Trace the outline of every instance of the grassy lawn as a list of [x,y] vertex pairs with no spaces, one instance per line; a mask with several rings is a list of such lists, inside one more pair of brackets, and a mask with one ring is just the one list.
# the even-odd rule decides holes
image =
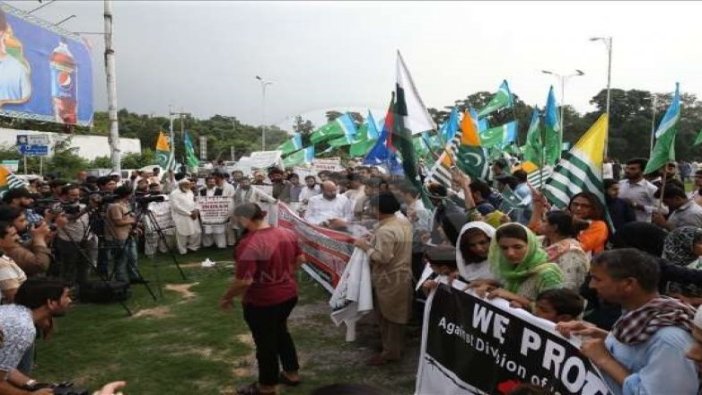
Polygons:
[[[255,381],[257,372],[252,340],[242,316],[240,303],[229,313],[220,312],[216,303],[228,284],[231,271],[230,251],[205,250],[177,258],[189,278],[183,281],[168,255],[159,255],[156,259],[140,258],[141,273],[148,279],[157,295],[156,275],[161,279],[163,296],[154,302],[142,285],[133,286],[134,296],[126,303],[135,315],[129,318],[119,304],[104,305],[78,304],[64,317],[57,320],[57,330],[49,340],[39,341],[34,377],[44,381],[72,380],[89,389],[97,389],[101,384],[118,379],[127,380],[126,394],[233,394],[235,387]],[[377,368],[366,367],[364,363],[372,354],[379,338],[373,325],[366,322],[359,324],[357,342],[349,343],[344,342],[344,329],[335,327],[329,318],[326,292],[304,274],[299,274],[300,300],[289,321],[300,359],[303,384],[296,388],[280,388],[283,394],[306,394],[318,386],[339,382],[357,382],[370,384],[383,389],[389,394],[408,394],[413,392],[418,346],[418,333],[414,332],[405,360],[400,364]],[[207,257],[223,268],[202,269],[198,264]]]

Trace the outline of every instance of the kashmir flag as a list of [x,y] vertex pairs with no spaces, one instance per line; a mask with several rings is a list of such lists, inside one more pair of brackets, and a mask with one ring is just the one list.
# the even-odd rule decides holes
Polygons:
[[483,109],[478,112],[478,117],[481,118],[503,108],[511,108],[513,104],[512,94],[511,93],[507,81],[503,80],[502,84],[501,84],[497,93],[493,97],[490,101]]
[[7,167],[0,165],[0,196],[4,194],[7,190],[12,189],[26,187],[26,183],[9,170]]
[[562,132],[560,129],[559,113],[558,112],[553,86],[551,86],[548,95],[546,107],[544,111],[544,140],[545,160],[546,164],[553,165],[560,159],[562,146]]
[[581,192],[590,192],[596,195],[602,204],[606,207],[603,191],[602,174],[602,168],[608,121],[608,114],[603,114],[591,127],[571,150],[567,152],[553,170],[550,178],[545,183],[543,193],[553,205],[560,209],[566,209],[572,196]]
[[190,136],[187,130],[184,134],[185,156],[185,163],[189,168],[194,169],[199,166],[199,161],[195,153],[195,149]]
[[696,146],[702,143],[702,130],[700,130],[693,144],[693,146]]
[[276,150],[282,151],[283,156],[299,150],[302,148],[302,141],[300,133],[294,133],[291,139],[280,145]]
[[289,155],[283,159],[283,166],[286,168],[291,167],[298,166],[311,163],[314,159],[315,155],[314,145],[306,148],[299,150]]
[[356,133],[356,128],[352,118],[347,112],[341,116],[314,131],[310,137],[311,144],[316,144],[328,140],[348,136],[354,136]]
[[370,111],[369,111],[365,123],[357,130],[356,138],[351,145],[349,152],[351,157],[360,157],[366,155],[378,139],[379,135],[375,121]]
[[421,98],[409,72],[399,51],[397,51],[396,76],[397,86],[401,89],[395,92],[399,94],[400,90],[403,93],[402,102],[399,96],[396,96],[397,105],[400,106],[404,114],[401,124],[413,135],[427,131],[436,130],[437,128],[432,118],[429,114]]
[[531,121],[527,132],[526,141],[524,148],[524,159],[540,165],[542,164],[543,149],[541,139],[542,130],[541,130],[539,110],[535,108],[532,113]]
[[680,106],[679,83],[676,83],[675,93],[672,101],[658,127],[655,134],[656,142],[652,153],[643,174],[648,174],[657,170],[664,166],[671,161],[675,161],[675,153],[674,148],[681,108]]
[[516,141],[517,135],[517,121],[512,121],[503,125],[480,132],[480,139],[481,145],[485,148],[497,148],[502,149]]
[[168,136],[162,131],[160,131],[156,144],[156,148],[157,164],[167,171],[175,169],[175,163],[174,154],[171,148]]

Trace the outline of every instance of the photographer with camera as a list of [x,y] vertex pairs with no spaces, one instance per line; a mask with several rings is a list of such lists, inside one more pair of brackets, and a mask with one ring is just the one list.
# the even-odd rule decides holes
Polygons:
[[14,245],[18,241],[18,236],[15,228],[9,222],[0,222],[0,303],[5,304],[13,303],[17,291],[21,284],[25,282],[27,278],[23,270],[10,258],[4,253],[5,247]]
[[105,216],[104,235],[110,247],[109,254],[113,263],[114,277],[117,281],[132,282],[138,280],[139,276],[133,271],[137,266],[137,249],[136,243],[131,233],[134,228],[135,230],[136,218],[130,204],[131,190],[129,186],[122,186],[115,189],[115,201],[108,206]]
[[[76,184],[67,184],[61,192],[61,207],[67,219],[67,224],[58,230],[54,243],[55,250],[60,269],[58,274],[62,280],[78,286],[78,291],[87,282],[90,266],[96,264],[98,241],[94,234],[89,231],[89,208],[84,204],[80,203],[80,186]],[[86,261],[85,257],[89,257],[91,261]]]
[[20,372],[17,367],[24,354],[32,346],[37,334],[37,329],[46,334],[53,326],[53,318],[63,316],[71,303],[68,286],[60,281],[41,278],[43,279],[29,279],[20,286],[15,297],[15,304],[4,305],[0,306],[0,318],[3,341],[0,345],[0,394],[53,394],[53,389],[48,388]]
[[34,204],[34,199],[31,193],[25,188],[15,188],[7,191],[3,196],[3,202],[12,207],[23,210],[25,217],[30,225],[35,225],[44,220],[41,214],[37,213],[31,208]]
[[105,176],[98,178],[97,183],[98,188],[101,193],[111,194],[114,193],[115,189],[116,189],[117,185],[116,181],[115,181],[109,177]]
[[51,251],[48,245],[52,232],[46,220],[38,224],[30,227],[25,217],[23,212],[19,209],[7,206],[0,206],[0,221],[11,223],[19,233],[29,231],[32,239],[26,247],[18,241],[12,245],[4,246],[4,252],[30,277],[42,275],[48,270],[51,263]]

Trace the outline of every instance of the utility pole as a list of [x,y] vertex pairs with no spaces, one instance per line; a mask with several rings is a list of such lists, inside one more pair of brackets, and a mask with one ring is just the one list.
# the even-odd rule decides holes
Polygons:
[[113,24],[112,15],[112,0],[104,0],[104,20],[105,54],[104,52],[107,89],[108,112],[109,124],[109,137],[108,137],[111,153],[112,170],[117,173],[121,174],[121,154],[119,140],[119,127],[117,113],[117,103],[116,80],[115,61],[114,56],[115,52],[112,45]]

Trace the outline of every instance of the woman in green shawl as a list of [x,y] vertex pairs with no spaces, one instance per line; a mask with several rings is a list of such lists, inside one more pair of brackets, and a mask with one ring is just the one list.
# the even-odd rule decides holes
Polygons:
[[517,223],[508,223],[498,228],[491,242],[488,257],[492,270],[500,283],[500,288],[486,284],[477,288],[476,292],[489,298],[501,297],[508,300],[516,307],[528,308],[540,292],[550,289],[563,287],[564,278],[563,273],[556,264],[548,262],[548,256],[541,246],[535,234],[525,226]]

